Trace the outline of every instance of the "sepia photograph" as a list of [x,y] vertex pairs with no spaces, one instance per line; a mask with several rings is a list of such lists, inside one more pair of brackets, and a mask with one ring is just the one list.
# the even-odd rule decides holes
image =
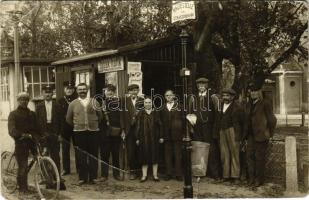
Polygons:
[[1,177],[0,199],[15,200],[110,199],[210,199],[307,198],[309,191],[309,126],[308,104],[309,100],[308,37],[309,2],[305,0],[74,0],[0,0],[0,129]]

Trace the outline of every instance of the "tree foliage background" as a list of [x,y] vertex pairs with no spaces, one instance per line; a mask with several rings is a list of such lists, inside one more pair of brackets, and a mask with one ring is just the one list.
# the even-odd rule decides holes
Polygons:
[[[287,61],[292,57],[296,57],[299,62],[304,62],[308,59],[307,36],[308,3],[304,1],[248,1],[244,0],[214,1],[200,0],[196,1],[197,19],[187,23],[187,30],[193,36],[195,56],[198,67],[198,75],[208,77],[212,82],[214,87],[218,89],[224,87],[222,61],[225,59],[229,61],[229,67],[234,67],[234,88],[238,90],[245,87],[249,79],[261,85],[269,73],[279,65]],[[171,1],[159,0],[144,0],[121,1],[25,1],[22,7],[23,13],[31,13],[23,18],[20,28],[21,38],[21,56],[28,57],[60,58],[112,48],[127,44],[178,35],[180,30],[179,26],[170,23],[171,7]],[[11,23],[5,23],[1,40],[7,40],[12,37],[12,27]]]

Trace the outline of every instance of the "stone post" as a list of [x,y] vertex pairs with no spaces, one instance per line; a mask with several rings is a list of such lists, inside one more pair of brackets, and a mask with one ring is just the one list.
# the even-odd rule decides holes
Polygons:
[[287,136],[285,139],[285,148],[286,168],[286,195],[290,196],[296,193],[298,193],[298,181],[297,166],[297,162],[296,143],[296,138],[293,136]]

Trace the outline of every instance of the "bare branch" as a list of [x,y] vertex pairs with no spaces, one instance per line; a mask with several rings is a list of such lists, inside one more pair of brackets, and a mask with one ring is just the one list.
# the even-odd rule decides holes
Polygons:
[[289,48],[284,52],[281,55],[269,68],[268,70],[267,68],[267,73],[271,73],[274,69],[289,57],[299,46],[301,37],[306,30],[307,30],[308,26],[308,22],[306,22],[300,29],[297,35]]

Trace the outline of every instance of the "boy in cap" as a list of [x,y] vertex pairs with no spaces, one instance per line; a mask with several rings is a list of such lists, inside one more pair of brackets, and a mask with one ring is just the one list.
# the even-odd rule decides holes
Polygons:
[[[105,127],[101,128],[100,139],[100,154],[101,158],[105,163],[102,163],[101,164],[101,173],[102,177],[99,181],[106,181],[108,178],[109,166],[105,164],[106,163],[109,163],[110,157],[110,153],[112,157],[112,165],[119,168],[119,154],[121,141],[121,137],[120,137],[122,129],[123,129],[121,121],[120,102],[119,98],[116,95],[116,87],[111,84],[107,84],[105,92],[106,97],[105,102],[106,108],[104,113],[107,122],[107,128]],[[113,169],[113,176],[115,180],[120,180],[120,173],[118,169]]]
[[17,176],[17,183],[20,194],[24,194],[28,192],[27,175],[29,150],[35,153],[33,141],[32,142],[31,138],[38,138],[41,136],[38,123],[37,118],[34,112],[29,110],[28,105],[30,99],[29,94],[25,92],[20,92],[17,96],[18,107],[14,111],[10,112],[8,119],[8,131],[10,136],[14,139],[15,143],[15,152],[16,160],[18,165]]

